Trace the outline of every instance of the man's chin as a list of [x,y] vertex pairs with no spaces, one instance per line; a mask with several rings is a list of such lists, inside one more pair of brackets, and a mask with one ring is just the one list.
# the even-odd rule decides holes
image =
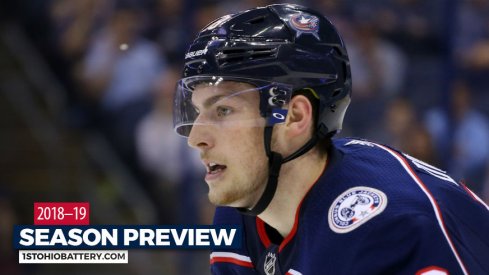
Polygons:
[[221,194],[215,194],[211,192],[209,192],[208,197],[209,200],[213,205],[218,206],[222,206],[233,207],[237,208],[238,207],[246,207],[245,203],[239,200],[241,199],[234,196],[228,196]]

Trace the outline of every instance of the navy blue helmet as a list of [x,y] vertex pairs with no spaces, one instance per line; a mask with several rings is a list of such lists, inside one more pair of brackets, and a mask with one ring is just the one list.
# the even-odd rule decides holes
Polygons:
[[[187,86],[190,80],[200,77],[223,77],[247,82],[258,87],[263,87],[264,83],[277,83],[291,88],[292,92],[303,90],[311,91],[319,101],[316,130],[332,135],[341,129],[345,112],[350,102],[351,86],[351,75],[348,57],[345,45],[332,23],[318,12],[302,6],[286,4],[276,4],[224,16],[207,25],[198,35],[189,48],[185,56],[185,64],[182,82]],[[192,115],[187,113],[183,114],[179,111],[180,106],[175,106],[175,128],[180,135],[188,136],[191,128]],[[270,116],[269,93],[261,93],[260,111],[263,117]],[[286,88],[279,88],[283,97],[290,96]],[[285,99],[280,101],[285,104],[289,101]],[[183,104],[180,99],[176,104]]]

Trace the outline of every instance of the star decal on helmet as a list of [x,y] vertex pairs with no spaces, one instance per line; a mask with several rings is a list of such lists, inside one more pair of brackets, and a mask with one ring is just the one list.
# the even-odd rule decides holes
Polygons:
[[318,17],[305,13],[300,13],[293,15],[290,17],[289,24],[296,32],[296,38],[298,38],[303,34],[312,34],[316,39],[320,40],[320,38],[318,34],[319,28],[319,21]]

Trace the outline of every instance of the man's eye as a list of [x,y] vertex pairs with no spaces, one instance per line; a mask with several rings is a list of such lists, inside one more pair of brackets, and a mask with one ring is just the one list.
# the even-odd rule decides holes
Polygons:
[[223,117],[230,114],[231,113],[231,109],[226,107],[219,106],[218,108],[217,106],[217,116],[219,117]]

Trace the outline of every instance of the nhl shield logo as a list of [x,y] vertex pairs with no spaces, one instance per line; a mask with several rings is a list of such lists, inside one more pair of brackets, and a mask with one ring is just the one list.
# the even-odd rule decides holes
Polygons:
[[368,187],[359,186],[347,190],[335,199],[328,212],[328,220],[330,229],[337,233],[347,233],[357,228],[369,220],[383,212],[387,205],[387,198],[385,194],[379,190]]
[[269,252],[266,257],[265,259],[264,268],[265,274],[269,275],[273,275],[275,274],[275,270],[276,256],[274,253],[270,252]]

